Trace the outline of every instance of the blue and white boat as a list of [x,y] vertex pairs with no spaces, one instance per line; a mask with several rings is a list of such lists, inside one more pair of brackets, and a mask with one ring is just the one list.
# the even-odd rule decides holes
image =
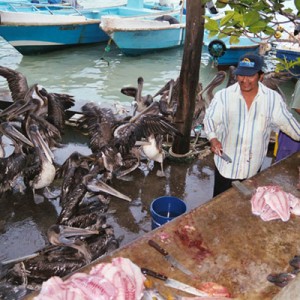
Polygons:
[[159,11],[173,11],[173,7],[160,6],[159,4],[147,2],[144,6],[143,0],[128,0],[127,5],[103,8],[81,9],[77,9],[71,6],[39,4],[27,3],[26,1],[14,2],[0,2],[0,16],[1,20],[0,27],[0,35],[10,44],[23,55],[30,55],[85,44],[99,43],[108,41],[109,37],[100,27],[101,17],[105,15],[116,15],[120,17],[129,17],[156,14]]
[[247,38],[242,36],[238,44],[230,44],[229,40],[230,38],[228,37],[220,39],[212,39],[207,37],[209,36],[204,34],[203,45],[204,51],[209,53],[212,61],[216,66],[224,66],[224,67],[233,65],[233,66],[237,65],[239,58],[243,55],[249,52],[254,52],[258,53],[260,45],[259,42],[254,42]]
[[137,17],[121,18],[117,16],[104,16],[102,17],[100,26],[110,37],[122,52],[124,54],[130,56],[136,56],[148,53],[182,46],[184,44],[186,24],[186,17],[180,9],[175,13],[167,14],[167,13],[156,15],[150,15],[143,17]]

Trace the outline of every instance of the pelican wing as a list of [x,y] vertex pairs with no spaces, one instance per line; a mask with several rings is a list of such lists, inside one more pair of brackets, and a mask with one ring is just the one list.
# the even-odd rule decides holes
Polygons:
[[50,93],[48,95],[47,93],[48,103],[48,111],[47,120],[52,124],[62,133],[65,125],[65,111],[75,105],[75,101],[72,96],[66,94]]
[[143,137],[147,138],[151,135],[158,135],[156,134],[165,135],[182,135],[174,125],[168,121],[163,117],[159,115],[146,114],[141,117],[141,118],[137,120],[135,128],[135,135],[139,138]]
[[23,100],[29,88],[26,77],[21,73],[19,72],[6,67],[0,66],[0,75],[5,78],[6,78],[11,94],[13,101]]
[[80,120],[81,123],[81,127],[86,126],[88,131],[88,135],[90,139],[90,146],[93,153],[101,151],[101,149],[109,144],[113,137],[113,128],[117,122],[113,113],[111,109],[101,108],[95,104],[89,103],[82,107],[83,116]]

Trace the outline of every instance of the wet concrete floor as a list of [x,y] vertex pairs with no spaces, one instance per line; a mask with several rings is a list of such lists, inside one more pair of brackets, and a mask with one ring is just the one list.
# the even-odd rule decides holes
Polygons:
[[[166,195],[175,196],[185,201],[188,211],[206,202],[212,198],[213,178],[213,166],[212,155],[210,154],[203,159],[195,158],[182,160],[166,159],[164,169],[166,174],[165,178],[158,177],[156,173],[160,168],[159,164],[150,164],[150,170],[147,169],[146,162],[142,162],[141,167],[133,172],[126,180],[114,180],[111,185],[134,200],[130,203],[113,197],[110,204],[110,210],[115,212],[108,215],[107,223],[114,227],[116,237],[124,236],[121,246],[130,242],[147,232],[151,231],[151,218],[149,209],[152,201],[158,197]],[[33,197],[31,192],[22,193],[17,192],[3,194],[0,199],[0,260],[7,260],[30,254],[44,247],[47,242],[46,233],[48,228],[55,223],[61,209],[58,199],[50,200],[42,197],[38,202]],[[64,137],[65,148],[55,150],[55,161],[61,165],[75,150],[85,155],[90,153],[86,137],[72,129],[68,129]],[[51,187],[52,191],[60,189],[59,182],[55,182]]]

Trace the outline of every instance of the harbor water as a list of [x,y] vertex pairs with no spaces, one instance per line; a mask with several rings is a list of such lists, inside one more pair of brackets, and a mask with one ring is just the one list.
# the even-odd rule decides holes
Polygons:
[[[0,44],[0,65],[22,72],[27,78],[29,85],[36,83],[43,85],[49,92],[66,93],[73,95],[76,102],[76,110],[88,102],[93,102],[103,106],[114,106],[120,104],[130,108],[133,98],[123,95],[120,91],[123,86],[137,86],[137,80],[140,75],[144,78],[143,94],[154,94],[171,79],[175,79],[179,76],[182,60],[183,48],[174,49],[146,55],[139,57],[125,57],[114,44],[109,45],[105,43],[68,49],[41,55],[29,56],[23,56],[1,39]],[[128,243],[144,233],[151,230],[151,218],[149,212],[150,203],[156,198],[167,195],[178,197],[186,202],[188,211],[210,200],[212,196],[213,166],[211,156],[204,160],[199,159],[190,163],[181,163],[168,162],[165,166],[166,178],[162,179],[156,176],[156,171],[161,166],[152,164],[152,170],[148,170],[145,163],[126,181],[119,180],[114,183],[114,187],[134,200],[130,203],[116,199],[111,202],[110,209],[116,212],[109,214],[107,223],[113,225],[117,237],[124,234],[123,244]],[[1,196],[0,201],[0,260],[10,259],[29,254],[43,247],[47,242],[45,235],[48,228],[55,222],[60,210],[58,200],[44,200],[37,203],[30,195],[19,193],[13,193],[8,196]],[[55,159],[58,164],[62,164],[75,150],[84,154],[90,153],[87,138],[72,129],[68,129],[64,137],[65,147],[55,151]],[[204,86],[213,78],[217,71],[209,60],[208,54],[203,53],[201,61],[200,80]],[[94,6],[103,6],[103,1],[80,1],[85,7]],[[287,83],[282,87],[290,98],[294,86],[293,81]],[[7,83],[4,78],[0,78],[0,90],[8,89]],[[105,1],[105,6],[112,2],[117,5],[119,1]]]

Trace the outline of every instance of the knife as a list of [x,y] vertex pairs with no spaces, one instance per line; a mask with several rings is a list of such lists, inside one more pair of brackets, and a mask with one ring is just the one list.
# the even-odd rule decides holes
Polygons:
[[169,278],[166,276],[158,273],[149,269],[145,268],[141,268],[141,271],[144,275],[148,275],[161,280],[165,282],[165,285],[193,295],[203,297],[209,296],[208,294],[194,287],[176,280],[174,279]]
[[181,264],[172,256],[164,249],[153,240],[150,239],[148,242],[149,245],[155,249],[161,254],[162,254],[167,261],[174,267],[175,267],[180,270],[184,273],[191,276],[193,273],[187,269]]
[[220,157],[226,161],[226,162],[231,163],[232,163],[232,159],[224,152],[222,150]]

